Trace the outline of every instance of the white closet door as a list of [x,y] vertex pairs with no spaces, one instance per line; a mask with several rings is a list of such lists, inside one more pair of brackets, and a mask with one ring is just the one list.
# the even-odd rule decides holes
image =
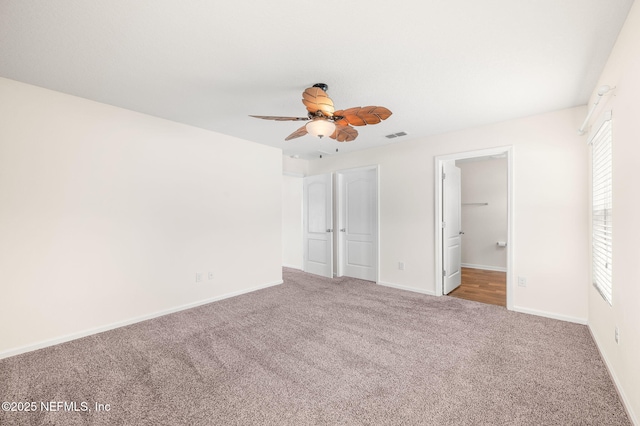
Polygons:
[[373,169],[348,172],[342,172],[338,174],[338,182],[340,195],[339,199],[340,209],[339,215],[340,221],[339,232],[339,269],[338,274],[372,281],[377,280],[377,171]]
[[304,201],[303,223],[304,229],[303,233],[304,245],[304,271],[310,273],[327,277],[333,277],[333,232],[332,177],[330,173],[322,175],[304,177],[303,203]]

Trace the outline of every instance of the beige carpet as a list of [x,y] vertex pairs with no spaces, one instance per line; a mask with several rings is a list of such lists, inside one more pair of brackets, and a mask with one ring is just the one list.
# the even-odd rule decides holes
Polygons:
[[[52,401],[77,402],[76,411],[48,411],[0,412],[0,425],[503,425],[630,425],[586,326],[510,312],[500,307],[446,297],[437,298],[384,287],[353,279],[325,279],[286,269],[282,285],[0,361],[0,400],[5,401]],[[110,404],[110,411],[95,412],[95,403]]]

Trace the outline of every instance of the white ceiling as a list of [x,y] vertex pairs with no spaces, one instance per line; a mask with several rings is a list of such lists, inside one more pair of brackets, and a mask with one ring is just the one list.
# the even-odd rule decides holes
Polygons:
[[[0,0],[0,76],[281,148],[285,154],[311,158],[322,152],[347,152],[579,105],[586,104],[633,0],[406,0],[397,2],[374,0],[275,0],[264,2],[253,0],[135,0]],[[344,143],[307,136],[287,142],[283,139],[302,123],[258,120],[247,115],[306,116],[306,111],[300,100],[302,90],[320,81],[329,85],[328,93],[338,109],[368,105],[383,105],[394,112],[388,120],[375,126],[357,127],[360,135],[354,142]],[[389,140],[383,135],[405,131],[409,136]]]

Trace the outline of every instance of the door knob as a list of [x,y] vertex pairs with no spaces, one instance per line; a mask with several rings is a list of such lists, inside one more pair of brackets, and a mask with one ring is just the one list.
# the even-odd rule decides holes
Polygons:
[[346,232],[346,228],[342,228],[341,227],[340,232]]
[[327,229],[326,232],[329,233],[334,231],[331,229]]
[[459,231],[459,235],[463,235],[465,233],[463,231]]

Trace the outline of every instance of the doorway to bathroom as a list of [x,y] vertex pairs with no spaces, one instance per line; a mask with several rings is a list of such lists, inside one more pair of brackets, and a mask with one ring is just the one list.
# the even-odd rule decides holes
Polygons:
[[511,179],[512,173],[511,146],[492,149],[454,154],[436,157],[436,214],[436,284],[436,295],[445,295],[510,307],[511,301],[509,296],[510,280],[509,271],[512,257],[511,236]]

